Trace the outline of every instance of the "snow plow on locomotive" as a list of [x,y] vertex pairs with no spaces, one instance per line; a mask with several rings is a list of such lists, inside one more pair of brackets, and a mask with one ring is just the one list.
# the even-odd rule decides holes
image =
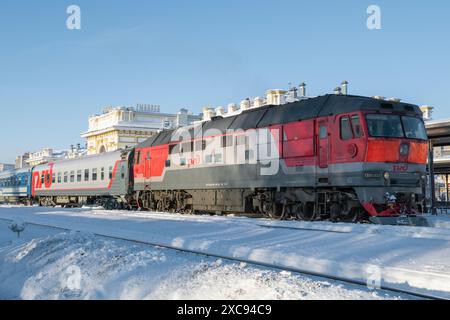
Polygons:
[[281,105],[270,105],[244,110],[174,130],[163,131],[131,149],[42,165],[33,168],[29,198],[40,204],[48,206],[62,205],[68,207],[97,203],[108,209],[138,209],[185,213],[204,212],[216,214],[252,214],[278,219],[292,218],[301,220],[368,221],[375,223],[426,225],[426,220],[420,216],[425,210],[426,169],[428,152],[427,137],[420,109],[411,104],[350,95],[326,95]]

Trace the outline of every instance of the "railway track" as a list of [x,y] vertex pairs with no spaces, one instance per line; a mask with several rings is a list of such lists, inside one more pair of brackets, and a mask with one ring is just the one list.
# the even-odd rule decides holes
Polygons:
[[[292,272],[303,275],[316,277],[345,283],[354,285],[367,287],[367,283],[365,281],[361,281],[344,277],[334,276],[323,273],[315,272],[299,268],[282,266],[270,263],[264,263],[249,259],[236,258],[234,257],[212,253],[200,250],[195,250],[187,249],[172,245],[169,245],[152,241],[144,241],[115,236],[99,233],[92,233],[96,236],[109,239],[117,240],[161,248],[192,254],[220,259],[232,262],[245,263],[254,266],[268,268],[276,270]],[[381,285],[377,290],[387,291],[399,294],[405,294],[419,299],[434,300],[447,300],[446,298],[434,295],[420,293],[412,290],[397,288],[385,285]],[[26,224],[34,226],[43,227],[61,230],[67,232],[74,231],[70,229],[52,225],[36,223],[26,222]],[[320,230],[302,228],[299,230],[314,231],[322,231]],[[0,220],[12,222],[12,220],[0,218]],[[261,225],[262,228],[267,226]]]

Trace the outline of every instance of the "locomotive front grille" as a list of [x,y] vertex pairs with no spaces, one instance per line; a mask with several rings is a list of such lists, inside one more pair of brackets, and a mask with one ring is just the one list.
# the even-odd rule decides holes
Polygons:
[[420,186],[421,180],[421,175],[418,173],[390,173],[390,175],[389,184],[392,186],[399,185]]

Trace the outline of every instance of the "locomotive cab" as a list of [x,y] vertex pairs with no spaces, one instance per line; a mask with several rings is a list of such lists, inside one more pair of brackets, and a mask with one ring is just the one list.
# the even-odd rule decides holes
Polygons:
[[[366,149],[363,170],[364,187],[355,189],[363,206],[369,214],[371,220],[380,223],[399,223],[398,217],[408,217],[404,223],[411,224],[410,220],[425,211],[425,192],[427,173],[426,168],[428,152],[428,139],[424,123],[421,115],[403,112],[364,112],[362,117],[366,134]],[[425,224],[424,220],[417,218],[413,224]]]

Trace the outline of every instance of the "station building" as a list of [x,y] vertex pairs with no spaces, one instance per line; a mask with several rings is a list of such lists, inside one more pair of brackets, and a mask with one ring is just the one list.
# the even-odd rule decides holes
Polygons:
[[87,147],[87,154],[92,155],[132,147],[144,141],[153,135],[165,129],[172,129],[192,124],[194,122],[201,120],[201,116],[189,113],[187,109],[181,109],[177,114],[164,113],[160,112],[160,106],[138,104],[136,108],[130,107],[106,107],[101,115],[94,115],[89,117],[89,127],[87,131],[82,133],[81,137],[86,139]]
[[0,163],[0,172],[11,170],[12,170],[16,167],[12,164],[10,164]]

